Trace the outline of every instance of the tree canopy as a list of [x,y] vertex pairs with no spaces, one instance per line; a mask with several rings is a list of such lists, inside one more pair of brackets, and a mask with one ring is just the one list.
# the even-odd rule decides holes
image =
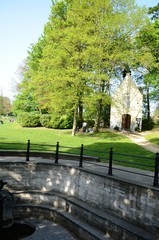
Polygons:
[[133,0],[101,0],[97,1],[91,0],[62,0],[53,2],[49,18],[44,28],[44,33],[35,44],[33,44],[29,50],[22,81],[19,87],[20,90],[15,101],[14,108],[16,112],[33,111],[38,111],[41,113],[47,113],[58,116],[68,114],[73,116],[73,129],[72,133],[74,134],[77,127],[81,127],[82,121],[87,117],[95,120],[95,129],[98,130],[101,121],[104,121],[104,114],[109,114],[109,106],[111,102],[110,89],[112,79],[121,76],[126,63],[132,68],[139,66],[149,70],[158,68],[158,49],[156,48],[158,43],[158,32],[154,33],[154,27],[148,19],[145,8],[138,7]]
[[151,14],[152,18],[151,17],[152,20],[147,22],[140,30],[137,36],[138,55],[139,59],[139,65],[141,72],[142,70],[142,75],[141,80],[142,78],[143,91],[145,98],[145,108],[146,116],[145,116],[149,121],[150,119],[150,102],[153,101],[158,102],[159,100],[159,89],[158,84],[159,86],[159,50],[158,45],[159,47],[159,22],[158,15],[159,3],[158,5],[154,7],[149,9],[149,14]]
[[152,7],[149,8],[149,12],[148,12],[151,16],[152,21],[153,20],[158,18],[159,16],[159,2],[156,6]]
[[5,97],[1,95],[0,98],[0,115],[6,115],[11,113],[12,111],[12,105],[10,99],[7,97]]

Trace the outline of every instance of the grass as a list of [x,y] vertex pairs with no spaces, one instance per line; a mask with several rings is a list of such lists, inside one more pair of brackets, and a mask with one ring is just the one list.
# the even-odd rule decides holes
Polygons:
[[[150,168],[145,165],[154,166],[154,154],[135,144],[128,138],[124,134],[117,132],[112,132],[108,130],[104,130],[97,134],[91,133],[79,133],[74,137],[71,136],[71,130],[58,130],[42,128],[23,128],[15,122],[10,122],[6,120],[3,124],[0,125],[0,149],[11,149],[26,150],[27,142],[29,139],[31,143],[31,150],[46,151],[55,151],[55,146],[58,141],[60,146],[60,151],[71,153],[80,153],[80,147],[82,143],[84,146],[84,154],[87,155],[98,156],[101,160],[105,162],[109,159],[109,151],[112,146],[114,153],[114,158],[118,164],[126,165],[127,166],[133,163],[138,164],[144,164],[146,167],[136,165],[135,167],[147,169]],[[121,160],[125,162],[117,162]],[[127,155],[134,155],[131,157]],[[123,155],[117,155],[121,153]],[[137,155],[139,157],[133,157]]]
[[157,129],[155,129],[150,132],[146,135],[146,139],[150,141],[155,144],[159,145],[159,128]]

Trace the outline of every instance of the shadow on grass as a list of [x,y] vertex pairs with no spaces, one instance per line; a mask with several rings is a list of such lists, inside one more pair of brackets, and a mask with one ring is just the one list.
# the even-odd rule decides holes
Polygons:
[[79,132],[78,131],[77,136],[83,138],[85,136],[89,137],[93,138],[92,137],[96,138],[105,139],[109,140],[110,138],[110,142],[112,140],[123,140],[124,138],[127,139],[127,137],[126,137],[120,133],[118,132],[113,133],[113,132],[108,130],[106,131],[105,131],[97,133],[87,133]]
[[[150,152],[135,144],[134,143],[124,142],[111,141],[111,143],[104,142],[100,142],[89,144],[84,145],[83,148],[83,153],[84,155],[97,157],[101,160],[99,161],[107,163],[109,162],[110,152],[111,147],[113,151],[113,164],[120,165],[137,168],[143,169],[150,170],[154,169],[155,158],[155,154]],[[27,143],[22,143],[19,142],[15,143],[0,143],[0,149],[7,150],[22,150],[27,151]],[[56,152],[56,145],[38,144],[32,144],[31,142],[30,147],[30,151],[49,151]],[[59,144],[59,153],[75,154],[80,155],[81,150],[81,146],[77,147],[65,146],[63,146]]]
[[[90,145],[85,145],[84,148],[83,154],[85,155],[99,157],[101,162],[109,162],[110,153],[111,147],[113,151],[113,164],[126,166],[131,167],[139,168],[143,169],[150,170],[154,169],[155,158],[155,154],[150,152],[135,144],[131,143],[112,142],[111,144],[109,143],[98,142]],[[74,153],[73,149],[68,149],[67,152],[70,153]],[[80,148],[79,148],[77,153],[77,149],[74,150],[76,150],[76,154],[80,154]]]
[[[0,149],[5,150],[27,150],[28,143],[14,142],[16,143],[0,143]],[[55,151],[55,147],[56,147],[55,145],[39,144],[31,144],[30,146],[30,150],[39,151]]]

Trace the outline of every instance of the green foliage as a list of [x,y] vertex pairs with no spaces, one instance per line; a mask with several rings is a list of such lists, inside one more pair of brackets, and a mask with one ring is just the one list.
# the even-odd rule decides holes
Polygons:
[[45,114],[39,114],[36,112],[23,112],[18,114],[17,121],[22,127],[37,127],[42,126],[47,128],[62,129],[68,129],[72,128],[72,124],[73,120],[71,116],[65,115],[61,115],[63,116],[56,114],[57,115]]
[[[54,116],[50,122],[50,126],[56,128],[65,128],[73,125],[74,130],[79,117],[82,122],[83,116],[83,110],[78,117],[78,108],[82,107],[87,112],[86,115],[96,118],[96,129],[98,129],[100,122],[105,120],[104,111],[110,103],[110,80],[115,74],[116,69],[122,67],[125,62],[131,66],[134,62],[135,55],[136,51],[134,41],[134,37],[139,28],[145,24],[145,11],[135,5],[133,0],[114,1],[106,0],[91,1],[83,0],[84,1],[76,0],[62,0],[60,1],[55,1],[51,9],[49,20],[44,29],[44,35],[40,38],[36,44],[32,45],[27,57],[26,66],[20,90],[22,95],[24,94],[24,98],[17,97],[14,110],[17,112],[23,109],[26,111],[34,111],[40,109],[39,111],[51,114],[62,113],[62,115],[71,115],[74,111],[74,117],[73,124],[71,119],[71,125],[66,119],[62,119]],[[32,99],[27,97],[31,95]]]
[[62,129],[71,129],[73,124],[73,120],[72,117],[65,115],[61,117],[60,120],[59,128]]
[[0,96],[0,115],[6,115],[10,113],[11,113],[12,109],[12,105],[10,99],[6,97]]
[[154,124],[155,122],[155,127],[159,126],[159,105],[158,105],[154,112],[153,118]]
[[119,131],[119,127],[117,125],[116,127],[115,125],[114,130]]
[[35,112],[30,113],[26,112],[22,112],[24,113],[19,114],[17,118],[17,122],[23,127],[37,127],[41,126],[40,121],[40,114],[34,113]]
[[137,132],[141,132],[140,128],[139,127],[135,127],[135,131]]
[[52,116],[49,114],[43,114],[40,116],[40,120],[41,126],[48,128],[50,127],[50,121]]
[[140,30],[138,34],[136,39],[136,43],[138,55],[138,59],[139,63],[138,68],[141,73],[142,70],[142,77],[138,78],[140,79],[140,86],[141,84],[143,90],[144,112],[147,112],[147,118],[149,122],[149,120],[151,111],[150,106],[152,101],[158,101],[159,99],[159,87],[158,89],[159,81],[159,47],[158,49],[159,43],[159,19],[156,19],[154,22],[148,21]]
[[158,18],[159,16],[159,2],[156,6],[152,7],[149,8],[149,12],[148,12],[151,16],[152,21],[153,20]]
[[153,120],[152,119],[148,120],[149,119],[143,119],[142,122],[142,130],[144,131],[148,130],[152,130],[154,128],[154,124],[155,125]]
[[93,120],[86,120],[87,124],[87,128],[93,128],[95,124],[95,121]]
[[50,119],[49,125],[51,128],[58,129],[71,129],[72,127],[72,123],[73,119],[70,117],[66,115],[62,115],[64,116],[52,116],[51,121]]
[[16,99],[13,102],[13,111],[16,115],[17,114],[25,112],[30,112],[37,111],[38,109],[38,105],[35,99],[33,98],[32,91],[26,90],[28,91],[23,91],[17,95]]
[[49,127],[55,129],[59,129],[59,126],[60,118],[56,116],[52,116],[49,123]]

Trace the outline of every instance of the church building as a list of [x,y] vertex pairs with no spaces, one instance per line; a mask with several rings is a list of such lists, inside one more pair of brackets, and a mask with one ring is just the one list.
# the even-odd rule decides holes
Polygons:
[[126,72],[123,80],[117,89],[112,96],[111,110],[110,115],[110,128],[112,129],[117,128],[120,130],[124,130],[133,131],[137,128],[141,130],[142,124],[142,102],[143,98],[142,94],[139,90],[135,83],[133,81],[131,77],[131,72]]

